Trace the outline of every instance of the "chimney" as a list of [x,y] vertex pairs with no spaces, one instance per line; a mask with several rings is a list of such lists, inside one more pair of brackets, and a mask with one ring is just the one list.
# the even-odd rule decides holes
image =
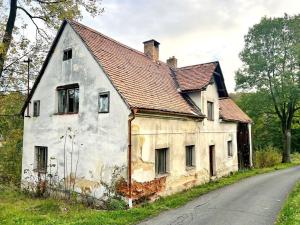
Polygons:
[[155,61],[158,61],[159,59],[159,45],[160,43],[153,39],[151,40],[150,40],[143,42],[144,46],[144,53],[150,58]]
[[177,58],[176,60],[175,56],[173,56],[168,59],[167,60],[167,65],[172,68],[177,68]]

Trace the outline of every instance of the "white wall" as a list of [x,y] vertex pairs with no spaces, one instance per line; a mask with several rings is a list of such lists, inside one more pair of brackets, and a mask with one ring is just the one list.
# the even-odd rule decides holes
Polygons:
[[[24,118],[23,164],[23,169],[33,169],[35,146],[44,146],[48,147],[48,159],[55,156],[58,161],[58,172],[60,177],[63,178],[63,153],[64,139],[59,138],[65,134],[68,127],[71,127],[76,133],[74,149],[74,155],[73,168],[78,155],[78,149],[80,149],[79,154],[78,172],[77,177],[81,179],[78,183],[85,185],[91,185],[90,180],[97,182],[102,178],[107,181],[111,174],[111,170],[113,166],[127,166],[127,123],[129,112],[128,108],[112,85],[109,80],[80,39],[70,26],[67,24],[41,80],[31,100],[31,104],[35,100],[40,100],[40,117],[32,117],[33,104],[29,105],[31,118]],[[56,115],[57,111],[57,94],[56,87],[74,83],[79,83],[79,89],[80,93],[79,102],[79,113],[71,115]],[[98,93],[103,91],[110,91],[110,113],[98,113]],[[68,48],[72,48],[73,54],[72,60],[62,62],[63,50]],[[67,140],[67,152],[71,151],[71,141]]]

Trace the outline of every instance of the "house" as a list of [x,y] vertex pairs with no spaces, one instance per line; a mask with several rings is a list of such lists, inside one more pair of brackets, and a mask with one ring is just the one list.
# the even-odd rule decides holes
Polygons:
[[[144,52],[137,51],[77,22],[65,20],[62,24],[30,94],[22,110],[24,117],[23,170],[29,169],[41,173],[56,173],[58,177],[73,181],[77,191],[87,191],[96,196],[101,196],[105,190],[100,181],[110,182],[114,168],[123,168],[120,175],[124,178],[118,190],[131,201],[150,195],[168,195],[228,174],[242,167],[252,167],[251,128],[251,120],[228,96],[219,61],[178,68],[176,57],[169,58],[166,63],[159,60],[159,42],[152,40],[144,42]],[[52,162],[56,162],[56,168],[51,168]],[[23,181],[27,175],[22,176]]]

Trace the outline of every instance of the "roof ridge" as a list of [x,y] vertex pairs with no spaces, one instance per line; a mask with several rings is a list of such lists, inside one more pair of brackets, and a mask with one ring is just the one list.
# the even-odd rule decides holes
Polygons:
[[[100,35],[105,38],[123,47],[134,52],[143,56],[152,61],[154,61],[150,58],[144,53],[127,45],[120,42],[98,31],[85,25],[74,20],[67,20],[70,24],[73,23],[74,23],[94,33],[98,35]],[[157,60],[157,62],[164,64],[169,67],[170,67],[167,63],[161,60]]]
[[122,46],[123,47],[128,48],[126,49],[131,50],[148,58],[144,53],[131,47],[120,42],[94,29],[83,24],[73,20],[68,20],[69,23],[74,23],[92,32],[102,36],[107,39],[117,44]]
[[219,63],[219,61],[212,61],[210,62],[202,63],[198,64],[190,65],[178,68],[176,69],[185,69],[183,70],[187,69],[191,69],[195,67],[207,64],[210,64]]

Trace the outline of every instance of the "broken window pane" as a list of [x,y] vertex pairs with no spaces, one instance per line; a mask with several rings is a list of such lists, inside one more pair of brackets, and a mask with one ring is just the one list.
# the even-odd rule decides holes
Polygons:
[[99,96],[99,112],[104,113],[109,112],[109,94],[108,92],[106,93],[100,93]]
[[64,50],[63,57],[63,61],[64,61],[68,60],[72,58],[72,49],[66,49],[68,50]]
[[68,91],[67,89],[68,95],[68,112],[74,112],[75,100],[75,93],[74,89],[69,89]]

